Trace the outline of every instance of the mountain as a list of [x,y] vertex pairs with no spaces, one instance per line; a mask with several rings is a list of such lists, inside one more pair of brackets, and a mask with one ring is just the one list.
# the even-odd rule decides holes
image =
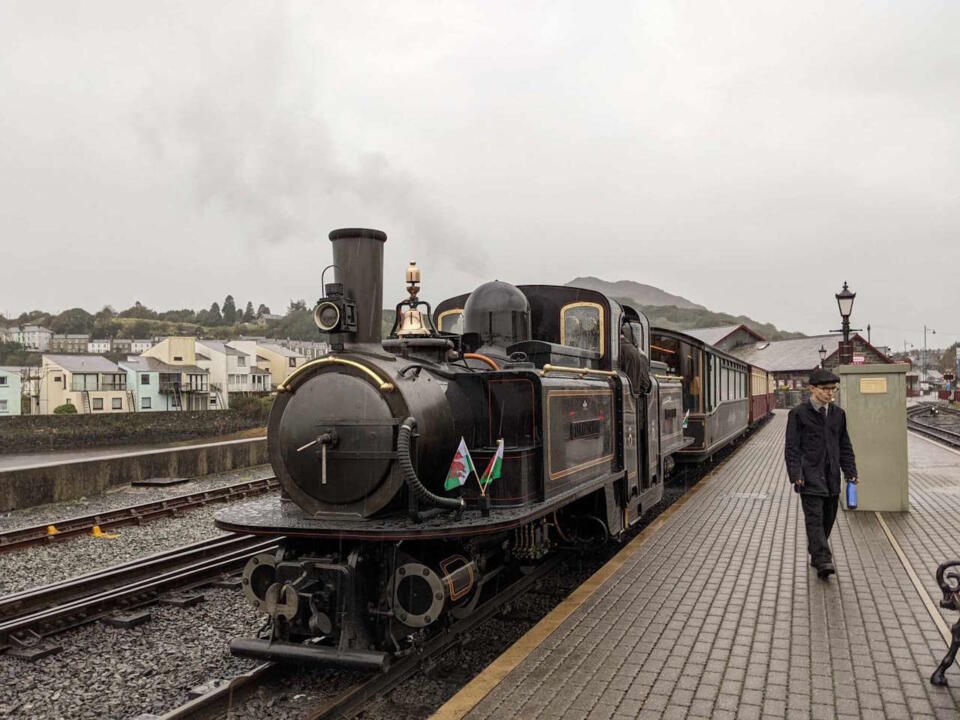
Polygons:
[[650,322],[651,326],[682,331],[701,328],[726,326],[744,324],[768,340],[774,341],[805,336],[801,333],[781,330],[770,323],[762,323],[744,315],[735,316],[725,313],[713,311],[655,287],[630,281],[609,282],[593,277],[585,277],[569,281],[566,285],[586,288],[602,292],[644,313]]
[[668,293],[656,287],[632,281],[626,281],[608,282],[592,276],[575,278],[565,285],[580,287],[605,293],[612,297],[632,299],[634,304],[646,306],[672,306],[680,308],[707,310],[704,306],[696,304],[682,297]]

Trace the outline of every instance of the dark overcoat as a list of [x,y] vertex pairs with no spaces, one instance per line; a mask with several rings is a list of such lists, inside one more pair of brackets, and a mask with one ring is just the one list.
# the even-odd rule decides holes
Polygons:
[[[841,491],[841,468],[846,477],[857,477],[857,472],[854,451],[847,431],[845,414],[842,408],[831,404],[825,421],[809,400],[790,410],[786,429],[785,457],[789,481],[802,493],[825,496],[839,495]],[[795,482],[802,477],[804,485],[798,487]]]

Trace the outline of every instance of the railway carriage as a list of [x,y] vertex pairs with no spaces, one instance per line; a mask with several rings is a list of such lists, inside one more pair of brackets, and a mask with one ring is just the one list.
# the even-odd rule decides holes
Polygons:
[[743,434],[752,425],[766,417],[773,408],[772,383],[770,374],[685,333],[653,327],[650,342],[652,360],[660,361],[681,384],[684,442],[674,455],[676,462],[699,462],[709,458]]

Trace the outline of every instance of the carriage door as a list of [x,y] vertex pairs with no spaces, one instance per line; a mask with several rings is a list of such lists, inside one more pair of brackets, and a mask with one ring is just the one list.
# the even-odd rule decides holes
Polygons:
[[641,482],[640,471],[642,467],[642,452],[640,439],[643,433],[643,418],[638,416],[638,411],[642,406],[634,392],[629,379],[624,375],[622,379],[623,415],[623,447],[624,469],[626,474],[625,499],[625,514],[624,523],[627,528],[639,517],[639,509],[638,504]]

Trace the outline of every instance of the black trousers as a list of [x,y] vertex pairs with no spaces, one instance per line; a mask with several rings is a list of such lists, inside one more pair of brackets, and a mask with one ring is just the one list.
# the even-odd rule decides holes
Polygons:
[[814,565],[818,567],[827,562],[832,562],[832,555],[828,542],[829,537],[837,515],[839,503],[839,496],[820,496],[801,493],[801,501],[804,514],[806,532],[808,543],[808,550]]

